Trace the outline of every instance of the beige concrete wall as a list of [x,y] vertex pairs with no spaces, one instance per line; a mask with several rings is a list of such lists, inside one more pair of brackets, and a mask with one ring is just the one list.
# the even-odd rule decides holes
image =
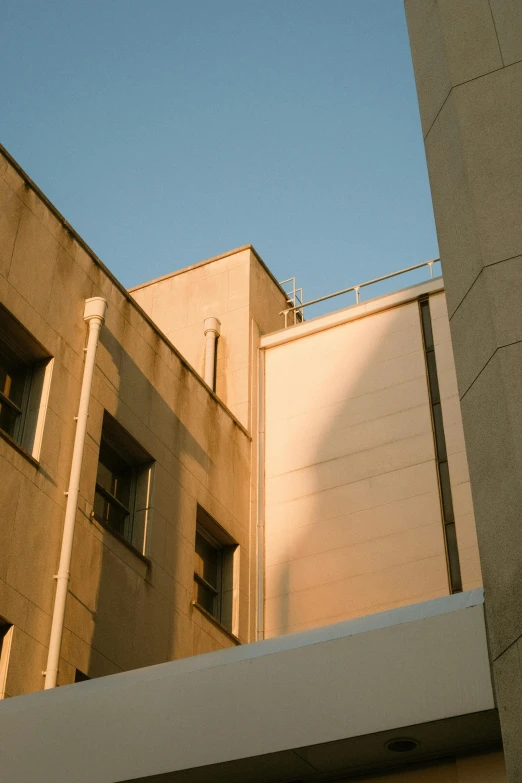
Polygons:
[[519,381],[522,363],[522,320],[520,316],[520,294],[522,279],[522,171],[521,138],[522,116],[522,6],[517,0],[406,0],[405,4],[439,245],[443,268],[476,519],[481,562],[485,586],[489,635],[509,776],[512,781],[522,780],[522,672],[519,661],[522,648],[522,553],[520,533],[522,449],[522,387]]
[[[415,290],[401,294],[406,305],[387,308],[385,298],[308,322],[286,333],[264,339],[266,400],[265,416],[266,634],[271,636],[444,595],[448,592],[447,568],[422,336]],[[455,373],[444,293],[436,292],[429,296],[464,591],[482,585]],[[398,305],[398,294],[389,301]]]
[[[88,423],[59,678],[61,684],[73,681],[75,667],[94,677],[233,645],[233,639],[192,605],[192,591],[196,505],[201,504],[240,545],[238,636],[248,642],[252,611],[250,603],[250,438],[222,404],[208,392],[201,380],[139,310],[121,286],[25,180],[22,172],[2,154],[0,160],[0,300],[55,359],[39,464],[0,437],[0,616],[15,625],[6,688],[9,696],[42,688],[63,518],[82,373],[86,328],[82,318],[85,297],[102,295],[108,300],[107,319],[100,338]],[[150,528],[145,560],[91,519],[103,410],[110,412],[154,459]]]
[[503,783],[507,781],[503,752],[493,752],[488,754],[465,757],[461,757],[443,762],[396,772],[369,777],[365,776],[364,780],[368,783]]
[[[132,295],[198,372],[203,375],[205,353],[204,342],[204,319],[210,316],[217,317],[221,323],[221,333],[217,346],[216,379],[216,393],[252,435],[252,452],[255,464],[251,477],[250,509],[251,519],[257,520],[259,499],[257,473],[258,437],[258,349],[260,336],[281,328],[284,321],[280,313],[287,304],[286,295],[256,252],[250,245],[131,289]],[[257,589],[257,568],[250,571],[250,595],[256,595]],[[256,526],[252,525],[250,533],[250,549],[253,553],[257,549]],[[253,635],[260,616],[260,611],[251,614],[250,627]]]
[[265,349],[266,407],[265,421],[266,437],[266,598],[265,611],[266,635],[271,636],[444,595],[449,591],[431,420],[418,305],[416,301]]
[[250,271],[250,310],[251,318],[257,326],[260,336],[273,332],[282,328],[284,324],[284,318],[280,313],[287,305],[286,296],[279,285],[256,254],[252,253]]
[[246,248],[189,268],[131,290],[132,295],[200,375],[203,375],[205,350],[204,321],[206,317],[217,317],[221,323],[221,334],[218,344],[217,357],[216,390],[218,395],[244,424],[248,425],[249,343],[249,315],[250,249]]
[[286,302],[285,296],[253,249],[248,246],[131,289],[132,295],[200,375],[203,375],[205,350],[204,321],[206,317],[217,317],[221,323],[221,333],[217,348],[216,379],[216,393],[248,429],[251,425],[251,367],[257,348],[257,342],[252,343],[253,334],[262,334],[282,327],[282,318],[279,314]]

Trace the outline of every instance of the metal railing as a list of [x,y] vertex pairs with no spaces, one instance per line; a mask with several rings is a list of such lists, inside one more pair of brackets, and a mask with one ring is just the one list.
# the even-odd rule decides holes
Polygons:
[[[286,329],[288,325],[288,314],[299,311],[304,321],[304,308],[330,299],[353,291],[355,292],[356,300],[356,304],[360,303],[360,289],[398,276],[424,267],[429,267],[430,271],[430,279],[434,279],[433,270],[433,265],[441,260],[437,258],[422,263],[405,268],[400,270],[347,288],[328,295],[311,300],[307,302],[300,302],[291,307],[281,311],[279,315],[284,315],[285,325]],[[295,278],[289,278],[286,282],[294,281],[294,289],[295,287]]]
[[[294,325],[297,321],[301,323],[304,319],[304,314],[300,308],[303,302],[303,291],[302,287],[296,287],[296,277],[292,277],[279,282],[287,296],[287,301],[292,303],[293,306],[291,311],[295,313],[294,318]],[[287,283],[292,283],[292,288],[288,291],[283,288]]]

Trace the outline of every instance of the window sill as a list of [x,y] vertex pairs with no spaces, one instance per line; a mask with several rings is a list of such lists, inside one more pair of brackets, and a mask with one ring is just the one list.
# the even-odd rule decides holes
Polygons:
[[237,636],[236,636],[200,604],[193,600],[191,605],[194,607],[204,616],[224,633],[237,645],[241,645],[241,642]]
[[6,432],[0,429],[0,438],[7,442],[9,444],[37,469],[39,469],[40,465],[39,461],[34,458],[29,452],[16,441]]
[[98,518],[91,514],[91,522],[95,523],[103,530],[108,532],[134,554],[138,558],[150,568],[152,564],[151,560],[143,554],[122,536],[115,531],[108,525],[99,520]]

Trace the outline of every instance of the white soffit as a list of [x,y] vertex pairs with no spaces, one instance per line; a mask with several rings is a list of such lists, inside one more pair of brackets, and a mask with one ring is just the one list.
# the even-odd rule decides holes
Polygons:
[[490,711],[494,708],[483,613],[482,591],[477,590],[296,634],[0,702],[0,729],[4,747],[0,779],[20,783],[44,779],[58,783],[113,783],[247,759],[253,771],[258,757],[391,730]]

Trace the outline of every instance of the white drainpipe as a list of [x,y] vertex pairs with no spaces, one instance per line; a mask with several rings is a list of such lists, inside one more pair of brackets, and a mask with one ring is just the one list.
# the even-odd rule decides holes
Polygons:
[[70,569],[75,523],[80,484],[80,479],[86,434],[89,403],[100,331],[105,319],[107,301],[99,296],[85,300],[84,320],[88,323],[89,329],[80,399],[78,412],[69,483],[58,573],[55,577],[57,581],[52,621],[44,689],[56,687],[67,596],[70,577]]
[[204,380],[211,389],[215,392],[215,373],[216,351],[216,343],[219,336],[221,323],[216,317],[207,317],[204,322],[205,346],[205,357]]
[[259,350],[258,375],[257,383],[258,387],[258,423],[257,486],[257,620],[256,638],[261,641],[265,635],[264,611],[265,589],[265,350]]

